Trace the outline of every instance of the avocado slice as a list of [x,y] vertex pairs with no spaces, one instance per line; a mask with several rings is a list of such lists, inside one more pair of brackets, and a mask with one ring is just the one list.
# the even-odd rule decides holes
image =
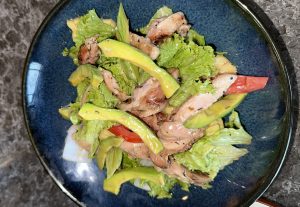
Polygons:
[[167,98],[171,97],[176,91],[180,86],[172,76],[166,71],[155,64],[151,59],[151,58],[139,50],[125,43],[110,39],[107,39],[99,43],[99,46],[104,56],[109,57],[115,57],[120,58],[126,60],[139,67],[148,73],[159,81],[162,90]]
[[76,86],[82,81],[86,78],[89,78],[91,81],[93,87],[97,88],[103,80],[103,78],[101,74],[100,75],[100,70],[96,67],[92,65],[88,64],[84,64],[86,65],[80,65],[71,75],[68,80],[74,87]]
[[140,136],[143,141],[145,144],[153,153],[157,154],[163,149],[163,145],[162,144],[153,132],[141,121],[137,118],[123,111],[115,109],[100,108],[92,104],[87,103],[83,105],[78,114],[85,120],[102,120],[115,121],[125,126],[133,131]]
[[110,149],[112,149],[114,147],[119,147],[123,141],[123,139],[122,138],[114,137],[109,137],[109,138],[102,140],[101,141],[99,145],[98,152],[97,150],[96,157],[97,163],[99,168],[102,170],[104,167],[106,156]]
[[244,94],[233,94],[225,96],[224,98],[219,101],[218,101],[208,108],[204,110],[201,111],[187,120],[184,124],[185,127],[190,128],[200,128],[204,127],[208,125],[215,120],[223,117],[229,113],[240,104],[247,94],[243,93]]
[[110,178],[105,179],[103,185],[104,190],[113,193],[117,195],[119,193],[121,185],[124,183],[133,179],[138,179],[136,178],[142,179],[153,182],[154,183],[163,186],[165,182],[164,179],[164,174],[155,170],[154,168],[150,167],[137,167],[133,168],[130,168],[124,169],[110,177]]

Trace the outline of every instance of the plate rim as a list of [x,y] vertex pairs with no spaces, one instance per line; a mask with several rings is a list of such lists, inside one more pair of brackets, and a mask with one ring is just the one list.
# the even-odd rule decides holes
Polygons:
[[[286,102],[286,109],[288,129],[286,129],[284,139],[282,144],[284,144],[284,149],[281,149],[279,155],[279,160],[274,164],[273,169],[269,175],[269,177],[253,192],[248,196],[240,206],[249,206],[254,203],[257,199],[263,195],[266,190],[270,187],[279,174],[282,167],[286,160],[289,151],[291,147],[291,140],[295,130],[295,118],[292,114],[292,101],[294,96],[292,88],[291,79],[285,63],[281,57],[281,53],[277,45],[260,18],[248,6],[249,2],[243,2],[243,0],[229,0],[242,11],[246,13],[241,15],[250,17],[253,25],[253,22],[258,28],[266,42],[270,45],[280,69],[280,71],[284,77],[284,81],[287,87]],[[75,203],[80,206],[85,206],[85,204],[77,199],[69,190],[64,187],[51,170],[42,156],[37,147],[33,138],[29,124],[29,120],[27,115],[26,102],[26,81],[29,63],[34,47],[41,33],[51,19],[61,8],[67,4],[71,0],[60,0],[50,11],[43,20],[33,37],[30,43],[30,46],[27,53],[23,68],[22,79],[22,104],[23,118],[28,136],[36,154],[44,168],[56,185]],[[264,10],[262,14],[265,14]]]

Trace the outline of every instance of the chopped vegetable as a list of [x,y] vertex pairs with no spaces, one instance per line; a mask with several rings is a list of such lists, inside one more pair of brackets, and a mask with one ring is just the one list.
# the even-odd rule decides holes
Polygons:
[[99,145],[98,150],[96,156],[97,161],[99,169],[103,169],[105,162],[106,157],[108,152],[114,147],[119,147],[123,141],[123,140],[117,137],[109,137],[109,138],[102,140],[101,141]]
[[156,78],[160,83],[162,89],[167,98],[171,97],[175,93],[179,86],[175,79],[169,74],[164,70],[157,66],[151,59],[151,58],[146,55],[142,52],[135,48],[127,44],[110,39],[100,42],[99,46],[104,55],[108,57],[117,57],[128,61],[143,69],[152,76]]
[[235,160],[237,160],[248,152],[245,148],[238,148],[232,145],[251,144],[251,136],[244,130],[240,124],[236,125],[235,123],[240,123],[239,118],[236,112],[233,112],[231,116],[232,116],[237,120],[232,122],[237,129],[233,128],[225,128],[220,130],[216,132],[212,135],[203,137],[193,145],[191,149],[185,152],[177,154],[175,156],[176,161],[185,166],[190,170],[198,170],[202,172],[207,173],[211,179],[214,179],[219,171],[221,170],[227,165],[231,164]]
[[201,46],[204,46],[205,44],[205,40],[204,36],[199,34],[199,33],[192,29],[190,29],[188,35],[188,39],[189,41],[193,41],[197,44]]
[[184,38],[176,34],[164,41],[160,46],[160,55],[157,62],[159,66],[166,68],[178,68],[180,71],[180,75],[183,81],[183,82],[187,80],[192,78],[197,79],[200,77],[207,77],[205,78],[213,77],[217,71],[214,65],[214,61],[215,57],[213,48],[209,46],[200,46],[193,42],[194,41],[185,42]]
[[207,109],[201,111],[187,120],[186,122],[185,120],[184,126],[188,128],[201,128],[206,126],[215,120],[223,117],[229,113],[235,108],[243,101],[247,94],[231,94],[233,95],[228,95],[219,101],[215,103]]
[[91,80],[92,81],[95,88],[100,85],[100,84],[103,80],[103,79],[100,73],[100,70],[96,69],[98,68],[92,65],[87,64],[85,65],[80,65],[71,75],[68,80],[74,86],[76,86],[85,79],[87,78]]
[[124,169],[110,177],[110,178],[104,180],[104,184],[103,186],[104,190],[113,193],[117,195],[119,193],[121,185],[124,183],[133,179],[137,179],[138,178],[148,180],[159,185],[164,185],[164,176],[162,173],[158,172],[153,168],[145,167],[134,167],[136,168],[132,168]]
[[107,178],[110,178],[121,165],[122,159],[122,154],[123,154],[121,149],[114,147],[113,148],[109,150],[106,156],[106,160],[105,163],[107,171]]
[[268,81],[269,78],[267,77],[259,77],[247,76],[243,76],[239,75],[237,78],[237,79],[230,87],[226,92],[226,94],[232,94],[245,93],[249,93],[258,90],[263,89],[266,85]]
[[163,148],[162,144],[152,131],[148,128],[145,124],[135,117],[123,111],[112,109],[101,108],[91,104],[84,104],[81,109],[80,108],[79,114],[83,119],[88,120],[105,120],[116,121],[130,129],[140,136],[143,141],[152,152],[156,154],[160,152]]
[[125,139],[126,141],[134,143],[142,143],[143,141],[140,137],[140,136],[133,132],[129,130],[129,129],[122,125],[114,125],[108,130],[112,133],[117,136],[119,136]]

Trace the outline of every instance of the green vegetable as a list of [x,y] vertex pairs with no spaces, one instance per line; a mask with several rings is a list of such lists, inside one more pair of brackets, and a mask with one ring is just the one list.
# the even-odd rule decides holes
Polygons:
[[74,41],[77,48],[78,48],[84,43],[85,39],[86,39],[93,36],[98,35],[98,39],[99,41],[115,36],[115,29],[110,25],[103,22],[97,15],[94,9],[89,11],[88,12],[87,14],[75,19],[67,20],[67,24],[72,31],[72,35],[73,41]]
[[[122,3],[121,2],[119,9],[117,20],[117,34],[116,32],[117,40],[129,44],[130,42],[129,22],[129,21],[126,16]],[[124,73],[126,74],[127,78],[137,82],[139,77],[139,72],[138,67],[137,67],[126,61],[122,60],[120,60],[121,67],[124,69]]]
[[82,143],[84,143],[89,146],[90,146],[89,157],[92,157],[94,154],[97,148],[99,143],[98,140],[99,133],[104,129],[108,128],[113,125],[113,123],[108,121],[94,120],[90,121],[82,121],[81,125],[79,126],[78,130],[75,134],[74,138]]
[[79,123],[79,119],[78,115],[77,115],[80,108],[80,103],[76,103],[78,102],[74,103],[70,103],[68,106],[60,108],[59,111],[60,115],[64,118],[71,121],[73,125],[74,124],[78,124]]
[[201,46],[204,46],[205,44],[205,39],[203,35],[201,35],[196,31],[192,29],[190,29],[188,35],[188,39],[189,41],[193,41],[197,44]]
[[127,153],[123,153],[122,168],[133,168],[142,166],[140,164],[140,160],[136,158],[129,158],[128,154]]
[[139,29],[139,31],[143,34],[147,34],[150,26],[153,22],[155,20],[159,18],[160,18],[171,15],[172,13],[173,15],[173,11],[169,8],[165,6],[164,6],[159,9],[158,9],[154,15],[150,20],[148,24],[144,27]]
[[167,98],[171,97],[175,93],[179,86],[175,79],[169,74],[164,70],[159,67],[152,61],[150,57],[141,52],[137,49],[127,44],[110,39],[102,41],[99,45],[101,49],[103,54],[108,57],[117,57],[128,61],[141,68],[154,77],[159,81],[162,89]]
[[229,113],[240,104],[247,94],[232,94],[226,96],[219,101],[218,101],[208,108],[204,110],[201,111],[187,120],[184,124],[185,127],[190,128],[201,128],[206,126],[215,120],[219,118],[221,118],[225,116]]
[[[193,145],[191,149],[185,152],[177,154],[174,156],[177,162],[185,166],[190,170],[198,170],[204,173],[208,173],[209,177],[213,180],[216,176],[218,172],[224,168],[225,166],[230,164],[234,161],[237,160],[248,152],[247,149],[242,148],[238,148],[232,145],[246,144],[250,144],[252,137],[239,125],[233,125],[238,129],[232,128],[225,128],[218,131],[212,135],[203,137]],[[233,123],[239,123],[238,117],[234,111],[233,115],[237,121]]]
[[129,25],[129,21],[126,16],[122,3],[120,3],[119,10],[117,18],[117,30],[116,35],[118,40],[122,42],[127,43],[129,44],[130,42]]
[[194,95],[201,93],[212,93],[214,92],[214,88],[213,86],[209,80],[207,80],[203,82],[202,81],[198,79],[196,80],[191,78],[191,79],[186,80],[176,92],[169,100],[169,104],[172,106],[177,107],[184,103],[188,98]]
[[100,70],[96,67],[92,65],[88,64],[84,65],[80,65],[71,75],[68,80],[73,85],[71,86],[76,86],[85,79],[87,78],[90,79],[93,84],[94,87],[97,88],[103,80],[101,73],[100,75]]
[[164,176],[162,173],[158,172],[153,168],[145,167],[135,167],[137,168],[132,168],[124,169],[115,174],[111,177],[107,179],[104,180],[104,184],[103,186],[104,190],[113,193],[117,195],[119,193],[121,185],[126,182],[130,180],[140,178],[138,179],[143,179],[148,180],[159,185],[164,185]]
[[172,193],[170,192],[176,184],[178,184],[180,185],[182,190],[188,191],[189,187],[189,184],[185,183],[182,182],[174,178],[165,175],[164,180],[165,180],[165,184],[164,185],[158,184],[153,182],[145,181],[149,186],[150,188],[150,192],[149,190],[148,194],[153,197],[157,197],[159,199],[168,198],[172,198]]
[[122,150],[118,148],[114,147],[111,149],[110,149],[106,156],[106,159],[105,163],[107,171],[107,178],[111,177],[120,166],[122,161]]
[[184,38],[176,34],[164,41],[160,46],[160,55],[158,58],[157,62],[160,67],[169,68],[179,68],[181,77],[184,82],[190,78],[196,79],[200,77],[204,77],[208,78],[216,75],[216,70],[214,65],[214,61],[215,57],[213,48],[209,46],[200,46],[193,42],[194,41],[185,42]]
[[129,72],[135,70],[131,68],[130,69],[131,65],[127,62],[117,58],[110,58],[103,56],[99,59],[101,59],[100,66],[111,72],[113,76],[116,80],[119,86],[121,91],[130,96],[137,85],[137,83],[134,78],[133,80],[131,77],[133,75],[128,75],[128,73],[132,74],[134,72]]
[[[100,142],[98,150],[96,156],[98,167],[101,169],[103,169],[105,162],[106,156],[107,158],[107,153],[114,147],[119,147],[123,141],[123,139],[116,137],[111,137],[106,139],[105,139]],[[111,163],[108,164],[110,164],[109,167],[112,167]],[[112,156],[114,155],[109,155]],[[109,159],[111,159],[110,157]]]
[[205,130],[205,135],[208,136],[212,135],[218,131],[224,128],[224,124],[222,119],[220,119],[222,118],[218,119],[209,124]]
[[159,140],[151,130],[141,121],[135,117],[126,112],[114,109],[101,108],[91,104],[84,104],[81,109],[80,108],[79,114],[83,119],[88,120],[106,120],[115,121],[120,123],[133,131],[140,136],[143,141],[147,146],[150,150],[156,154],[160,152],[163,148],[163,146]]

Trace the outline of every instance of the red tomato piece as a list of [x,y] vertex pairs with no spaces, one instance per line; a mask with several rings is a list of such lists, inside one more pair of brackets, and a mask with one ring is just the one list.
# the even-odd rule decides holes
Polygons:
[[122,125],[115,125],[108,129],[108,130],[115,135],[118,136],[122,137],[124,139],[129,142],[136,143],[141,143],[144,141],[140,138],[141,137],[124,126]]
[[227,94],[247,93],[262,89],[266,86],[267,83],[269,78],[267,77],[259,77],[247,76],[243,76],[239,75],[234,83],[230,86],[226,92],[226,94]]

